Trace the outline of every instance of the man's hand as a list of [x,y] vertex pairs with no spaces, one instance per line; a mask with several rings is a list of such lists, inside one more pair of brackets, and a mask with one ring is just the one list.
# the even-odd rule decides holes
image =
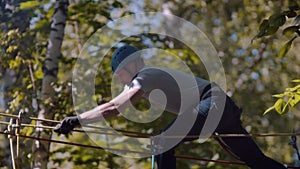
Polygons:
[[74,117],[68,117],[64,118],[59,124],[58,123],[54,129],[54,132],[56,132],[60,134],[67,134],[75,128],[75,127],[80,125],[80,124],[79,120],[77,116],[72,116]]

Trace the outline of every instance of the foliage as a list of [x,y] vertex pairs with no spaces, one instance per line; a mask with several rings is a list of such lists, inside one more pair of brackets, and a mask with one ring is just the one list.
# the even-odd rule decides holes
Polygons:
[[[93,0],[73,0],[70,5],[67,22],[57,83],[52,85],[55,89],[57,103],[55,120],[60,120],[64,117],[76,114],[72,98],[72,70],[83,45],[93,33],[106,24],[109,20],[116,19],[130,13],[149,11],[169,12],[185,19],[198,26],[211,40],[217,50],[225,70],[228,88],[228,93],[244,110],[242,118],[244,126],[251,132],[255,133],[276,132],[290,132],[292,127],[299,131],[300,122],[297,114],[298,110],[296,106],[299,89],[295,90],[289,89],[277,96],[280,101],[276,105],[276,110],[286,111],[285,107],[294,107],[295,117],[288,112],[288,116],[268,115],[261,117],[261,111],[273,103],[269,93],[280,93],[288,84],[289,79],[298,79],[300,67],[299,52],[299,11],[297,1],[280,1],[260,0],[256,1],[240,0],[234,0],[226,1],[222,0],[186,1],[164,1],[145,0],[141,1]],[[22,109],[29,115],[35,116],[32,105],[32,98],[40,96],[43,65],[49,35],[53,5],[52,1],[42,0],[44,1],[29,1],[16,5],[15,9],[10,12],[1,5],[1,26],[4,31],[0,31],[0,54],[1,70],[12,69],[17,73],[15,84],[7,89],[6,95],[10,97],[9,106],[6,112],[14,114]],[[73,146],[52,144],[49,168],[150,168],[150,159],[129,159],[121,158],[108,152]],[[145,34],[135,37],[130,37],[123,41],[132,43],[141,48],[145,48],[152,44],[175,54],[183,54],[182,58],[196,75],[207,78],[206,69],[190,49],[178,40],[158,35]],[[177,150],[177,154],[203,158],[233,160],[215,141],[210,140],[202,144],[197,143],[197,141],[180,145]],[[293,152],[289,147],[287,137],[281,138],[256,139],[259,145],[269,156],[286,163],[293,164]],[[116,118],[109,121],[112,127],[132,131],[157,133],[162,128],[161,124],[166,124],[175,117],[167,113],[154,122],[147,124],[132,123],[124,118]],[[95,82],[96,93],[93,97],[99,104],[111,99],[110,87],[111,77],[109,58],[99,68]],[[194,162],[183,160],[178,160],[178,168],[226,168],[227,166],[214,163]],[[85,144],[92,144],[87,136],[75,133],[68,138],[54,134],[52,139],[65,140]],[[21,16],[25,10],[29,13],[30,24],[24,30],[16,16]],[[29,163],[31,155],[30,140],[26,140],[24,150],[24,164]],[[23,134],[31,134],[33,130],[23,128]],[[245,168],[238,166],[230,166],[234,169]],[[143,103],[137,107],[143,108]],[[29,73],[32,68],[33,76]],[[251,42],[251,37],[256,37]],[[280,43],[287,40],[286,44]],[[3,78],[5,72],[1,72]],[[263,18],[270,16],[267,20]]]
[[[274,35],[280,27],[285,27],[282,32],[282,34],[288,37],[294,34],[291,39],[286,42],[281,48],[278,53],[278,57],[281,58],[286,57],[286,56],[292,45],[294,40],[300,36],[300,14],[296,12],[300,10],[300,6],[297,1],[289,0],[288,5],[289,10],[286,10],[282,12],[277,12],[270,16],[269,19],[264,19],[259,27],[259,33],[252,39],[261,38],[270,35]],[[299,103],[300,99],[299,94],[299,90],[300,85],[290,88],[286,88],[284,93],[274,95],[272,96],[278,98],[274,105],[267,109],[264,113],[264,115],[275,109],[277,113],[281,115],[288,113],[289,109],[295,106]],[[287,19],[291,19],[292,23],[289,27],[284,25],[290,25]],[[299,80],[293,80],[293,82],[299,82]]]
[[[277,113],[281,114],[286,114],[290,109],[291,108],[297,105],[300,101],[300,84],[290,88],[286,88],[286,90],[284,93],[273,95],[273,97],[278,98],[278,99],[273,106],[268,109],[264,112],[264,115],[268,113],[272,110],[275,109]],[[299,79],[296,79],[291,82],[299,83],[300,81]]]
[[299,11],[300,9],[300,5],[296,2],[298,1],[290,0],[288,2],[288,6],[289,10],[287,10],[280,12],[276,12],[267,19],[263,20],[259,27],[259,33],[252,39],[260,38],[271,35],[275,34],[278,30],[278,29],[286,24],[287,20],[288,19],[292,19],[293,21],[291,25],[284,28],[282,32],[283,35],[290,36],[294,34],[296,34],[296,35],[292,37],[289,41],[284,44],[278,53],[278,57],[285,57],[287,53],[290,49],[293,41],[299,36],[300,36],[300,14],[297,15],[297,11]]

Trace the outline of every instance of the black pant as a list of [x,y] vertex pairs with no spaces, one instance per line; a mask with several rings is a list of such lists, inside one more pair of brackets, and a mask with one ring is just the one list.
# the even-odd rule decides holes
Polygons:
[[[230,148],[232,152],[238,156],[246,165],[252,169],[287,169],[283,165],[270,158],[266,156],[262,152],[251,137],[224,137],[223,140]],[[229,97],[225,96],[226,100],[223,114],[218,126],[214,131],[220,134],[248,134],[248,132],[243,128],[241,124],[240,117],[241,111],[236,105]],[[195,123],[190,131],[188,135],[199,135],[201,131],[207,116],[209,109],[213,109],[212,103],[218,104],[218,100],[219,94],[225,94],[221,92],[217,95],[212,96],[209,94],[200,102],[198,112],[197,119]],[[163,153],[156,156],[156,161],[159,169],[176,169],[175,147]],[[182,140],[182,142],[194,140],[197,138],[186,138]],[[173,124],[171,123],[169,127]],[[169,129],[167,127],[165,130]]]

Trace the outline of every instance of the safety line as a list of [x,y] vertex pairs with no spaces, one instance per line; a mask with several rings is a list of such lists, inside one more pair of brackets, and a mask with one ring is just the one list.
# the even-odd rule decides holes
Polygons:
[[[148,155],[151,155],[151,153],[137,151],[127,150],[118,149],[110,148],[106,148],[95,146],[88,145],[70,142],[56,140],[50,139],[41,138],[25,135],[19,135],[19,137],[37,140],[51,142],[56,143],[69,145],[82,147],[95,149],[112,151],[119,152],[132,153]],[[233,165],[245,165],[245,163],[241,162],[236,162],[224,160],[213,160],[209,159],[199,158],[184,156],[176,155],[178,156],[174,156],[179,159],[192,160],[208,162],[212,162],[224,164]],[[12,133],[8,133],[0,131],[0,134],[8,135],[12,136],[16,136],[16,135]],[[300,167],[296,167],[288,166],[289,169],[300,169]]]
[[[92,128],[97,129],[109,131],[116,131],[121,133],[127,136],[136,137],[144,138],[148,138],[154,135],[151,134],[143,133],[141,133],[132,131],[128,131],[117,129],[115,129],[100,127],[88,125],[82,125],[82,127]],[[26,119],[28,119],[38,121],[42,121],[56,123],[60,123],[60,121],[45,119],[41,119],[33,117],[29,117],[25,115],[26,116],[21,116],[21,118]],[[0,116],[8,117],[13,118],[19,119],[19,116],[10,114],[2,113],[0,111]],[[82,132],[83,131],[77,130],[76,129],[72,131]],[[39,128],[44,128],[42,127],[41,127]],[[51,128],[54,129],[54,128],[55,127]],[[103,134],[102,132],[101,134]]]
[[[86,133],[90,133],[106,135],[123,136],[125,135],[128,136],[136,138],[148,138],[151,136],[144,136],[138,133],[130,133],[132,132],[124,133],[120,134],[120,133],[105,132],[97,131],[92,131],[84,130],[74,129],[71,131],[75,132]],[[39,125],[27,124],[22,123],[21,122],[20,127],[30,127],[37,128],[48,129],[53,130],[55,127],[43,125]],[[0,124],[9,125],[9,123],[7,122],[0,121]],[[14,128],[18,128],[19,126],[15,124],[13,124],[12,127]]]
[[[300,136],[300,132],[294,133],[289,133],[261,133],[237,134],[221,134],[208,136],[202,138],[209,138],[207,137],[213,138],[232,137],[266,137],[285,136]],[[137,132],[115,129],[100,127],[88,125],[83,125],[82,127],[92,128],[97,129],[109,131],[116,131],[127,136],[130,136],[138,138],[138,137],[143,138],[148,138],[156,135],[152,134],[142,133]],[[182,136],[178,135],[168,136],[164,135],[166,136],[161,136],[159,137],[166,138],[199,138],[199,135],[194,135]],[[28,118],[32,120],[43,121],[59,123],[60,121],[51,120],[47,119],[40,119],[32,117],[21,116],[21,118]],[[22,125],[28,125],[26,126],[41,128],[54,129],[54,127],[50,126],[42,127],[46,125],[35,125],[23,124],[22,122]],[[6,114],[0,113],[0,115],[13,118],[20,118],[16,115]],[[86,132],[97,133],[96,131],[85,131],[75,129],[71,131],[80,132]],[[104,132],[98,132],[99,135],[100,134],[105,134],[118,135],[120,134],[116,134]],[[0,125],[1,124],[9,125],[6,122],[0,121]]]
[[[96,149],[112,151],[116,152],[133,153],[140,154],[151,155],[150,151],[148,152],[150,153],[137,151],[129,150],[119,149],[109,148],[105,148],[96,146],[88,145],[77,143],[63,141],[50,139],[41,138],[32,136],[25,135],[21,135],[20,133],[19,137],[26,138],[30,139],[43,141],[57,143],[69,145],[83,147],[88,148],[92,148]],[[8,133],[1,131],[0,130],[0,134],[14,136],[16,136],[16,134],[12,133]]]
[[[106,148],[95,146],[88,145],[76,143],[63,141],[56,140],[50,139],[40,138],[31,136],[23,135],[19,135],[20,137],[37,140],[50,142],[64,144],[69,145],[82,147],[95,149],[113,151],[117,152],[134,153],[147,155],[151,155],[151,152],[147,153],[148,152],[143,152],[128,150],[116,149],[110,148]],[[181,156],[174,156],[177,158],[189,160],[195,160],[209,162],[223,163],[237,165],[243,165],[243,163],[233,162],[228,161],[224,160],[212,160],[208,159],[196,158]],[[15,134],[9,133],[4,132],[0,131],[0,134],[15,136]]]
[[6,122],[0,121],[0,125],[9,125],[9,122]]
[[[34,117],[29,117],[25,115],[21,116],[20,118],[24,119],[28,119],[37,121],[41,121],[54,123],[58,123],[61,121],[46,119],[41,119]],[[19,118],[19,117],[18,115],[14,115],[0,112],[0,116],[8,117],[13,118]]]
[[[208,136],[211,138],[215,138],[218,142],[218,139],[226,137],[263,137],[286,136],[299,136],[300,134],[300,133],[263,133],[259,134],[221,134]],[[124,135],[139,138],[149,138],[155,135],[150,134],[147,134],[129,131],[114,129],[100,127],[87,125],[83,125],[83,127],[87,127],[97,129],[108,131],[117,131]],[[42,138],[38,138],[30,136],[22,135],[16,133],[15,135],[19,140],[19,137],[29,138],[39,140],[53,142],[57,143],[68,144],[78,146],[94,148],[103,149],[102,147],[98,147],[94,146],[84,145],[76,143],[64,142],[56,140],[51,140]],[[6,114],[0,112],[0,115],[12,118],[16,118],[18,122],[19,121],[23,118],[39,121],[43,121],[55,123],[59,123],[60,121],[45,119],[41,119],[33,117],[21,116]],[[53,130],[56,127],[41,125],[24,124],[19,122],[18,124],[14,124],[10,126],[17,128],[18,130],[20,126],[27,127],[31,127],[49,129]],[[75,129],[71,131],[78,132],[93,133],[97,134],[114,135],[120,136],[120,134],[116,133],[103,132],[95,131],[87,131]],[[184,138],[199,138],[199,135],[190,135],[186,136],[159,136],[162,138],[179,138],[177,137]],[[236,164],[236,162],[224,161],[225,160],[216,161],[212,161],[208,159],[202,159],[202,161],[208,161],[222,163],[232,164]],[[134,153],[144,153],[142,152],[137,152],[128,150],[124,150],[116,149],[106,148],[107,150],[116,151],[124,151]],[[11,125],[7,122],[0,121],[0,124],[9,125]],[[178,157],[178,158],[182,158],[189,159],[189,157],[179,156]],[[230,150],[224,149],[231,155],[232,155]],[[11,132],[9,136],[12,136]],[[195,161],[198,158],[194,158]],[[288,167],[291,168],[296,168],[294,167]],[[220,145],[224,148],[222,144]],[[240,165],[243,164],[242,162]]]

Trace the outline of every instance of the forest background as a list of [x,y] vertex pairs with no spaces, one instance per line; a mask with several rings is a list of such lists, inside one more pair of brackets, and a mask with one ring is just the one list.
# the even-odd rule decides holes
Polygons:
[[[61,120],[67,116],[76,115],[72,98],[72,71],[80,52],[83,48],[86,41],[99,29],[112,20],[135,13],[148,12],[161,12],[167,14],[172,14],[191,22],[203,31],[214,45],[221,60],[226,74],[227,94],[231,96],[243,110],[242,118],[243,124],[250,133],[287,133],[300,130],[299,111],[300,89],[299,85],[300,61],[300,9],[300,2],[292,0],[258,0],[254,1],[246,0],[192,0],[188,1],[174,0],[167,1],[157,0],[143,0],[139,1],[127,0],[65,0],[55,1],[43,0],[35,1],[13,0],[0,0],[0,8],[0,61],[1,113],[18,115],[20,111],[29,116],[57,120]],[[55,143],[42,142],[22,138],[21,143],[21,160],[19,165],[23,168],[126,168],[151,168],[150,158],[136,159],[124,158],[102,150]],[[200,76],[206,76],[195,54],[188,47],[169,37],[150,34],[145,34],[140,36],[127,38],[124,42],[129,42],[141,48],[145,48],[153,46],[168,50],[175,54],[184,54],[181,59],[186,61],[193,72]],[[298,159],[295,151],[289,143],[291,138],[287,136],[281,137],[259,137],[255,138],[258,144],[267,155],[279,161],[289,165],[297,165]],[[199,145],[196,141],[178,146],[177,155],[189,156],[216,160],[221,159],[235,161],[214,139],[210,139],[206,142]],[[94,98],[99,104],[111,99],[110,88],[111,77],[110,62],[107,58],[98,73],[95,81],[96,91]],[[85,134],[77,133],[67,137],[63,135],[59,136],[49,130],[36,130],[31,127],[23,127],[20,132],[24,135],[61,140],[89,145],[93,145]],[[157,131],[156,124],[164,123],[173,117],[163,116],[151,124],[141,125],[118,118],[110,120],[111,126],[120,129],[138,132]],[[242,169],[244,166],[185,160],[179,159],[177,163],[179,169],[192,168],[223,168]],[[0,135],[0,168],[12,168],[12,163],[9,143],[6,135]],[[23,123],[36,124],[34,120],[24,120]],[[0,131],[7,130],[7,125],[1,124]],[[3,116],[0,120],[9,122],[9,118]],[[53,127],[56,123],[42,123]]]

